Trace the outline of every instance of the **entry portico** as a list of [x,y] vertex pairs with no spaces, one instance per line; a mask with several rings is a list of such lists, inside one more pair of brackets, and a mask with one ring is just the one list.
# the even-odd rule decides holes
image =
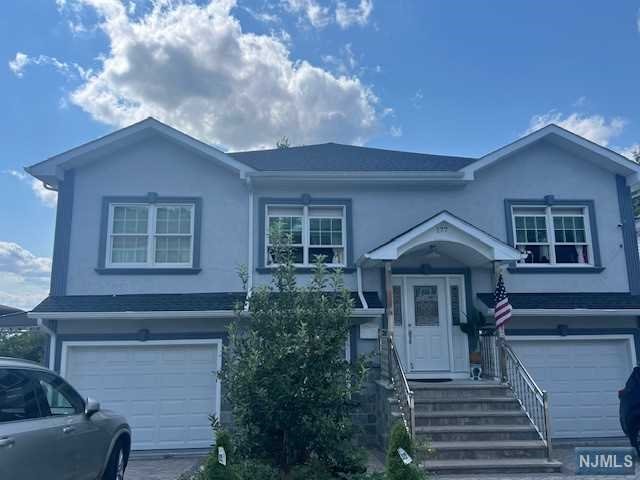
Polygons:
[[475,226],[447,211],[442,211],[363,255],[358,262],[360,268],[383,268],[386,305],[386,328],[394,334],[395,343],[409,378],[466,378],[469,374],[469,349],[467,337],[459,327],[473,310],[472,281],[485,290],[492,288],[495,269],[498,265],[519,261],[524,257],[521,252]]

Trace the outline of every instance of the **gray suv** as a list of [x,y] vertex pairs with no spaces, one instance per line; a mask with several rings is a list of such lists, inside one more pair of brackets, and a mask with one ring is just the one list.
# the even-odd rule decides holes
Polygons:
[[0,479],[7,480],[83,480],[87,479],[122,480],[127,464],[131,441],[131,432],[125,418],[111,412],[100,409],[99,403],[91,399],[84,400],[68,383],[51,371],[35,363],[21,360],[0,357]]

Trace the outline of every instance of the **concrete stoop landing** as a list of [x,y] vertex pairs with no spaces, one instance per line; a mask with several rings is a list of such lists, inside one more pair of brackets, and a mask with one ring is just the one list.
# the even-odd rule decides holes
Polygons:
[[424,471],[439,474],[520,473],[543,473],[560,472],[562,465],[559,461],[547,461],[545,447],[536,430],[507,385],[486,381],[453,381],[444,383],[410,382],[415,398],[416,436],[418,440],[427,440],[432,452],[422,464]]

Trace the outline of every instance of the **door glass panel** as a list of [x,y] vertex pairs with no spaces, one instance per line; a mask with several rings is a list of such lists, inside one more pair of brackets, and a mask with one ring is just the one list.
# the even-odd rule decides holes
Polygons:
[[415,326],[439,326],[438,296],[437,285],[432,285],[428,286],[414,286],[415,318]]
[[450,288],[451,303],[451,307],[452,321],[453,325],[460,325],[460,302],[459,287],[456,285],[451,285]]
[[403,323],[402,300],[402,294],[401,296],[402,291],[401,286],[393,286],[393,295],[394,317],[394,324],[400,327]]

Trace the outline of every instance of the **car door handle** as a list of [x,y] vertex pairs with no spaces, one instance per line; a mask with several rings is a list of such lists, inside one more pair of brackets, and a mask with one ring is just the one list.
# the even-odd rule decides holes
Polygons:
[[75,428],[72,426],[66,426],[61,430],[66,434],[71,433],[75,431]]
[[5,438],[0,438],[0,447],[10,447],[14,445],[15,441],[13,438],[9,437],[3,437]]

